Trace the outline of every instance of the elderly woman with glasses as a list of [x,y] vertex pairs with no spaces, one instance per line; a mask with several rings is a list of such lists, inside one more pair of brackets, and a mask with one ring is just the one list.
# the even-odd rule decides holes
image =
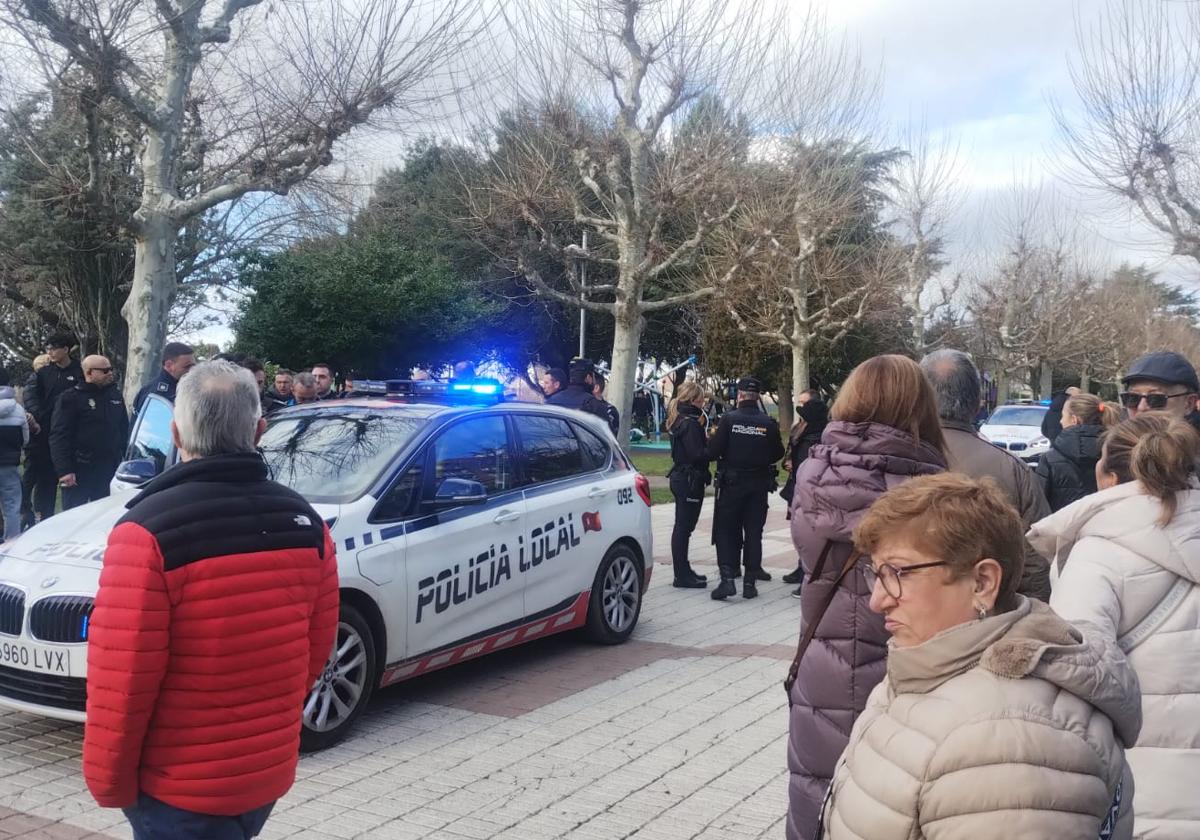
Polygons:
[[1133,786],[1123,747],[1136,739],[1142,721],[1137,678],[1115,644],[1086,625],[1076,630],[1043,604],[1016,594],[1023,560],[1022,523],[996,484],[949,473],[917,478],[885,494],[872,506],[854,533],[860,567],[871,590],[871,609],[883,615],[891,635],[885,680],[875,689],[856,723],[821,811],[819,838],[865,840],[980,838],[1131,838]]

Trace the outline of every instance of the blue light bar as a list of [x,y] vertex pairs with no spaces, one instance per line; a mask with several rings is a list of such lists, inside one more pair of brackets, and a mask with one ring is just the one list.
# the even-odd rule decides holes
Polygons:
[[498,381],[485,379],[459,380],[444,382],[429,380],[354,380],[354,394],[370,396],[384,396],[391,399],[408,400],[426,400],[436,402],[494,402],[503,398],[503,387]]

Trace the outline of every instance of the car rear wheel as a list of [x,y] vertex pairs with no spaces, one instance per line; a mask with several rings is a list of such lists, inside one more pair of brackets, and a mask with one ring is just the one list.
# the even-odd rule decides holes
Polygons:
[[640,614],[643,570],[641,562],[633,550],[626,545],[618,544],[610,549],[600,564],[592,589],[586,627],[587,636],[601,644],[618,644],[628,639],[636,626]]
[[335,645],[325,666],[305,701],[302,715],[301,750],[305,752],[317,751],[330,747],[344,738],[368,703],[375,687],[377,667],[374,641],[368,623],[352,605],[341,605]]

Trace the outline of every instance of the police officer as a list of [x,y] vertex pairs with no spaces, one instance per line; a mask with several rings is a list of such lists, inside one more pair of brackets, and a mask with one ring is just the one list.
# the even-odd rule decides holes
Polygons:
[[606,381],[604,376],[598,372],[593,372],[593,396],[601,405],[606,420],[614,435],[619,433],[620,418],[619,411],[612,404],[605,400],[604,395],[606,387]]
[[129,428],[128,414],[119,388],[115,385],[112,365],[106,357],[92,355],[85,358],[82,364],[85,381],[62,395],[55,410],[50,436],[51,455],[63,490],[63,506],[65,510],[109,495],[109,484],[123,456]]
[[759,380],[745,376],[737,382],[737,408],[724,414],[708,446],[708,457],[717,462],[717,498],[715,506],[713,530],[721,581],[711,595],[714,600],[722,600],[737,593],[734,581],[742,561],[745,566],[743,598],[757,597],[756,581],[771,579],[762,569],[762,533],[768,510],[768,495],[775,485],[775,465],[785,454],[778,423],[760,410],[758,402],[762,389]]
[[135,399],[134,410],[135,414],[139,411],[148,394],[158,394],[173,404],[178,382],[195,364],[194,349],[190,346],[180,342],[170,342],[164,347],[162,369],[157,376],[141,389]]
[[[591,413],[605,420],[612,428],[612,417],[616,419],[619,429],[619,416],[616,410],[603,400],[598,400],[594,395],[594,365],[590,360],[579,358],[571,360],[569,368],[569,382],[566,388],[553,394],[546,400],[547,404],[564,407]],[[606,406],[612,409],[610,413]]]

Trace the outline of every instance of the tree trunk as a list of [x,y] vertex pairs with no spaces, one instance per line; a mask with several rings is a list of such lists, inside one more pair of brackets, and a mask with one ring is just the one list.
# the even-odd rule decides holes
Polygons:
[[809,375],[810,375],[808,346],[807,342],[792,343],[791,349],[792,361],[792,395],[798,395],[810,387]]
[[997,405],[1003,405],[1008,401],[1010,393],[1010,379],[1008,374],[1004,371],[998,371],[996,382],[997,386]]
[[778,419],[781,430],[786,440],[795,421],[794,414],[795,395],[791,381],[786,379],[779,383],[777,388],[778,410]]
[[178,230],[173,220],[161,215],[143,220],[142,228],[136,240],[134,276],[129,296],[121,311],[129,327],[128,352],[123,392],[128,406],[132,409],[133,401],[141,387],[157,374],[166,337],[168,315],[176,287],[175,264],[175,246]]
[[1080,381],[1080,389],[1085,393],[1090,393],[1090,369],[1085,365],[1081,372]]
[[620,424],[617,439],[622,449],[628,452],[633,394],[643,320],[636,304],[618,308],[614,318],[614,331],[611,374],[607,396],[620,413]]
[[1052,363],[1048,360],[1042,359],[1040,365],[1039,399],[1049,399],[1052,393],[1053,385],[1053,370]]

